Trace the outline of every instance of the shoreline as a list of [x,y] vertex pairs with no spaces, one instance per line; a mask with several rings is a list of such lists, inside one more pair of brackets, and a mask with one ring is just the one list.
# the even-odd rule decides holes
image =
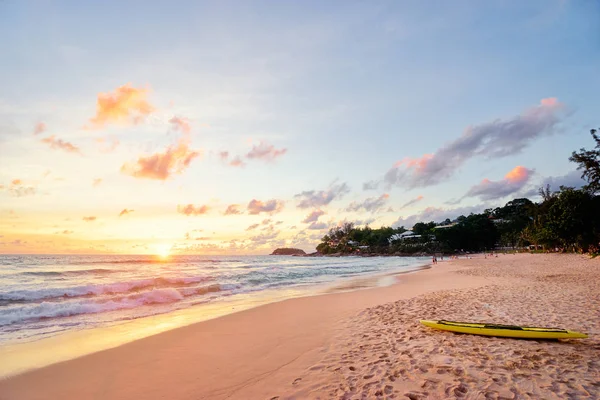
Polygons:
[[[92,328],[71,331],[31,341],[8,343],[0,346],[0,358],[6,362],[0,364],[0,379],[5,379],[35,370],[121,346],[141,339],[173,330],[223,317],[267,305],[293,299],[354,291],[386,286],[396,283],[398,276],[431,268],[430,264],[416,264],[406,271],[401,270],[371,273],[349,277],[341,277],[331,282],[274,289],[257,292],[250,292],[224,299],[220,302],[204,304],[126,321]],[[381,282],[387,278],[392,278],[393,282]]]
[[[547,398],[560,398],[566,393],[597,393],[588,381],[600,372],[600,365],[590,357],[599,349],[600,322],[593,318],[600,308],[597,277],[600,263],[575,256],[545,255],[506,255],[493,259],[475,258],[446,261],[432,268],[404,275],[399,283],[390,286],[289,299],[168,331],[117,347],[31,371],[0,381],[0,392],[8,399],[81,398],[144,399],[258,399],[367,397],[410,394],[414,398],[464,397],[467,393],[495,393],[494,397],[532,393]],[[566,328],[590,332],[590,339],[555,343],[506,340],[435,332],[419,326],[418,318],[439,319],[444,316],[523,324],[527,322],[564,324]],[[562,376],[577,380],[578,385],[555,383]],[[561,356],[562,363],[543,364]],[[521,296],[528,296],[528,303],[523,303]]]

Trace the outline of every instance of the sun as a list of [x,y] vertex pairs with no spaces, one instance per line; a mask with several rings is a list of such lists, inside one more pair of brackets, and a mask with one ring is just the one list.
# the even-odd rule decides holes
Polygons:
[[164,259],[168,258],[170,255],[170,251],[172,247],[172,245],[168,244],[160,244],[156,246],[156,250],[155,253],[159,258]]

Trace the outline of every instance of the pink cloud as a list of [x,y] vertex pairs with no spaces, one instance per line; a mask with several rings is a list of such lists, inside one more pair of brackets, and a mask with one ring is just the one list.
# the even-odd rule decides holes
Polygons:
[[505,176],[505,180],[512,183],[518,183],[523,182],[528,180],[531,172],[532,171],[522,166],[517,166],[506,174]]
[[281,211],[284,206],[284,202],[280,200],[271,199],[266,202],[259,201],[259,200],[254,199],[248,203],[247,209],[250,215],[256,215],[262,212],[268,213],[268,214],[272,215]]
[[232,204],[228,206],[224,213],[224,215],[235,215],[243,213],[239,210],[239,205],[237,204]]
[[[525,110],[520,114],[506,119],[496,119],[482,124],[469,126],[464,131],[462,135],[453,141],[445,144],[432,154],[426,154],[418,159],[406,158],[394,164],[384,177],[384,181],[390,186],[395,185],[410,188],[431,186],[445,181],[455,174],[464,164],[468,160],[475,157],[483,157],[488,159],[505,157],[520,153],[525,148],[538,138],[553,135],[564,117],[564,105],[555,98],[545,98],[537,105]],[[365,189],[373,186],[370,182],[365,184]]]
[[557,99],[558,98],[545,98],[540,101],[540,103],[541,105],[547,107],[556,107],[560,106],[560,104]]
[[55,137],[55,134],[41,140],[41,142],[49,145],[53,149],[60,149],[72,153],[76,153],[81,154],[80,149],[76,146],[69,142],[64,141]]
[[521,190],[533,175],[534,171],[521,166],[517,166],[507,173],[503,179],[498,181],[492,181],[486,178],[476,185],[471,188],[464,197],[478,197],[483,201],[494,200],[508,196]]
[[97,178],[93,180],[92,185],[95,187],[99,186],[102,183],[103,179],[101,178]]
[[169,123],[172,124],[175,130],[183,132],[185,134],[190,134],[191,132],[191,127],[188,119],[183,117],[177,117],[175,116],[169,120]]
[[47,128],[45,123],[43,122],[38,122],[34,127],[33,135],[37,135],[46,131]]
[[200,156],[200,152],[191,150],[189,146],[189,137],[185,136],[179,140],[177,146],[169,146],[164,153],[156,153],[149,156],[139,158],[135,164],[124,164],[121,169],[121,172],[137,178],[147,179],[166,180],[174,174],[182,173],[196,157]]
[[239,156],[237,156],[229,162],[229,155],[230,155],[228,151],[222,151],[218,154],[222,162],[226,162],[229,165],[235,167],[243,167],[246,165],[243,161]]
[[229,165],[235,167],[243,167],[246,165],[239,156],[236,156],[234,159],[229,162]]
[[424,199],[424,196],[420,195],[415,198],[410,200],[401,206],[400,209],[402,209],[408,207],[417,203]]
[[246,231],[254,230],[255,229],[259,226],[261,225],[257,223],[251,225],[246,228]]
[[104,153],[109,153],[113,151],[119,146],[120,142],[117,138],[113,137],[108,137],[104,138],[97,138],[96,141],[100,146],[100,151]]
[[280,149],[275,149],[274,145],[269,145],[268,143],[261,141],[258,146],[256,145],[253,146],[251,151],[246,155],[247,158],[252,159],[259,159],[267,161],[272,161],[286,153],[287,149],[284,148]]
[[132,124],[138,124],[147,116],[152,113],[155,109],[146,99],[149,90],[134,88],[129,83],[116,89],[114,93],[99,93],[97,97],[97,106],[96,115],[90,119],[91,127],[96,129],[104,127],[107,123]]
[[307,228],[307,229],[312,230],[320,230],[328,228],[328,226],[327,224],[323,222],[319,223],[315,221],[316,222],[312,222]]
[[356,212],[362,210],[374,213],[381,210],[385,205],[390,196],[386,193],[385,193],[378,197],[367,198],[362,202],[353,202],[347,207],[346,211],[351,212]]
[[[14,197],[22,197],[35,195],[36,191],[35,187],[31,186],[24,186],[23,180],[19,179],[13,179],[7,189],[9,194]],[[4,189],[5,187],[4,185],[0,185],[0,189]]]
[[83,217],[82,220],[88,222],[92,222],[96,220],[98,218],[95,216],[85,216],[87,217]]
[[127,208],[123,209],[119,214],[119,217],[129,214],[135,211],[136,210],[130,209],[125,209]]
[[306,223],[314,223],[318,221],[319,217],[324,215],[326,214],[324,211],[320,210],[314,210],[301,222]]
[[192,204],[189,204],[185,205],[178,205],[177,210],[178,212],[183,214],[187,216],[196,216],[205,214],[209,211],[209,207],[207,205],[197,206],[197,207]]

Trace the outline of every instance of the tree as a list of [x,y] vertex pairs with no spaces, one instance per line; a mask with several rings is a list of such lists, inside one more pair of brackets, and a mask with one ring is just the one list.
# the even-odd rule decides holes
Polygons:
[[581,147],[580,152],[573,152],[569,160],[578,164],[578,170],[583,170],[582,175],[583,179],[587,180],[588,184],[585,188],[592,193],[600,192],[600,138],[597,134],[597,129],[592,129],[590,133],[596,143],[595,150],[587,150]]

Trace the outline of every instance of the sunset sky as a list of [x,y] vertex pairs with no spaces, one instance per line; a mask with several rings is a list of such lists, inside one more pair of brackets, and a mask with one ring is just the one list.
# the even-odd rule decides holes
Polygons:
[[0,253],[266,254],[276,247],[291,246],[311,251],[328,229],[342,222],[410,227],[417,221],[438,221],[501,205],[516,197],[533,196],[543,183],[581,185],[579,174],[567,159],[573,150],[593,147],[588,129],[599,126],[598,110],[600,87],[600,3],[596,1],[362,1],[126,2],[38,1],[0,1],[0,156]]

